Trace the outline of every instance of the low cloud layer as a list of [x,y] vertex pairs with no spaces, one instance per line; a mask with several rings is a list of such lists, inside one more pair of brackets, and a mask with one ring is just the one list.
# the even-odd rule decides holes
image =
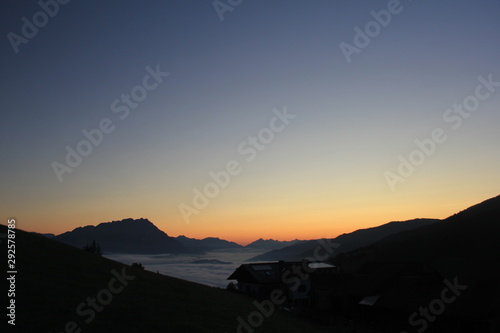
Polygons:
[[[172,255],[168,254],[156,255],[124,254],[110,254],[104,255],[108,258],[129,265],[135,262],[139,262],[143,264],[146,270],[163,274],[211,286],[225,288],[229,282],[227,278],[234,270],[246,260],[252,257],[264,253],[260,250],[238,249],[239,250],[231,249],[232,250],[216,251],[201,255]],[[194,263],[192,262],[203,259],[225,262],[220,264],[206,264]],[[228,262],[232,264],[224,264]]]

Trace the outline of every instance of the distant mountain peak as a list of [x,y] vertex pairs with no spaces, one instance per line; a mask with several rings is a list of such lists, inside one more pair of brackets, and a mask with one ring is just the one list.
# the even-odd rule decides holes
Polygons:
[[203,239],[199,239],[191,238],[182,235],[175,238],[185,247],[196,252],[204,252],[224,249],[233,248],[241,248],[242,246],[234,242],[232,242],[216,237],[207,237]]
[[273,250],[278,249],[295,244],[295,243],[300,242],[299,240],[287,241],[280,241],[272,239],[267,239],[259,238],[259,239],[245,246],[247,248],[252,248],[268,250]]
[[120,220],[100,223],[95,226],[91,225],[75,228],[74,230],[58,235],[53,239],[81,248],[94,240],[100,244],[102,249],[106,253],[114,252],[119,253],[174,253],[189,252],[186,248],[175,239],[169,236],[158,228],[150,221],[144,218],[135,219],[129,218]]

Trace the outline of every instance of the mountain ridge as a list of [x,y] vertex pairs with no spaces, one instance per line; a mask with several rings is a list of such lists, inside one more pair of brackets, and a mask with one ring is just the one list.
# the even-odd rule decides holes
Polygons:
[[180,242],[184,247],[192,251],[199,252],[203,253],[206,252],[225,249],[237,249],[244,247],[234,242],[225,240],[217,237],[208,237],[201,239],[190,238],[182,235],[176,237],[176,240]]
[[443,220],[439,223],[426,226],[413,230],[390,235],[375,243],[342,254],[334,259],[337,264],[341,265],[348,271],[352,272],[367,262],[372,261],[399,261],[403,260],[426,263],[439,270],[443,275],[451,278],[458,275],[465,279],[476,280],[478,276],[496,278],[500,278],[500,270],[495,263],[500,257],[500,246],[497,239],[500,234],[500,195],[472,206]]
[[95,226],[89,225],[82,227],[78,227],[72,230],[53,237],[53,239],[76,247],[81,248],[94,240],[99,243],[103,252],[108,253],[125,253],[148,254],[171,253],[189,253],[190,251],[174,238],[157,228],[153,223],[148,220],[143,218],[137,219],[128,218],[118,221],[104,222]]
[[[347,251],[367,245],[381,239],[387,235],[405,230],[412,230],[425,225],[439,222],[442,220],[423,218],[419,218],[405,221],[394,221],[374,227],[356,230],[352,232],[343,234],[329,240],[340,245],[335,250],[336,254]],[[309,257],[314,257],[314,251],[318,244],[319,240],[312,240],[304,241],[285,247],[281,249],[273,250],[246,260],[248,261],[270,261],[283,260],[294,261]]]
[[286,246],[292,245],[301,241],[297,239],[289,241],[282,241],[271,239],[266,239],[260,238],[246,245],[245,248],[250,248],[268,250],[280,249]]

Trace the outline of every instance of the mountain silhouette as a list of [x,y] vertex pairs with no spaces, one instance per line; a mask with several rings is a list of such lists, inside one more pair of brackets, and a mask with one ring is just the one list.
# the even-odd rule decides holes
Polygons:
[[500,244],[498,240],[500,233],[500,196],[496,196],[436,223],[413,230],[394,234],[368,246],[337,256],[334,261],[348,271],[354,271],[368,262],[377,261],[409,261],[425,263],[439,270],[442,275],[451,278],[455,276],[460,276],[462,280],[477,281],[484,279],[500,279],[500,269],[497,263],[500,256]]
[[[343,252],[348,251],[371,244],[391,234],[407,230],[413,230],[422,226],[433,224],[441,220],[433,219],[416,219],[406,221],[390,222],[380,226],[364,229],[357,230],[353,232],[340,235],[330,241],[339,245],[335,250],[336,254]],[[259,255],[249,259],[246,261],[270,261],[283,260],[294,261],[309,257],[314,257],[314,251],[318,245],[318,240],[310,240],[306,241],[299,241],[295,244]]]
[[234,242],[232,242],[218,238],[212,237],[201,239],[188,238],[188,237],[182,235],[177,237],[176,236],[176,240],[186,248],[194,252],[207,252],[217,250],[242,248],[242,246]]
[[300,241],[296,239],[297,240],[287,241],[280,241],[272,239],[266,239],[259,238],[259,239],[245,246],[245,248],[259,249],[268,251],[278,249],[298,243]]
[[118,221],[114,221],[91,226],[79,227],[73,230],[54,237],[55,240],[80,248],[88,244],[94,240],[99,243],[103,253],[124,253],[147,254],[174,253],[185,253],[190,251],[183,246],[179,241],[160,230],[152,223],[146,219],[133,219],[129,218]]

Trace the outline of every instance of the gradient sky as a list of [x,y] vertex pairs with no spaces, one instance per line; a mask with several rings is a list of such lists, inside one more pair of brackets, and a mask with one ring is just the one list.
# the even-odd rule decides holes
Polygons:
[[[387,9],[388,1],[245,1],[224,14],[221,21],[211,1],[173,1],[70,1],[15,53],[7,34],[12,32],[21,36],[24,16],[32,23],[34,14],[42,9],[35,1],[4,1],[0,6],[2,40],[0,44],[1,144],[0,185],[1,223],[14,216],[20,229],[57,234],[80,226],[127,218],[147,218],[168,234],[200,238],[214,236],[245,243],[261,237],[284,240],[328,237],[392,221],[423,217],[443,218],[500,193],[500,86],[455,130],[442,118],[446,111],[475,93],[479,75],[500,82],[500,1],[401,1],[398,12],[348,64],[339,45],[343,42],[354,45],[355,27],[363,29],[373,18],[370,12]],[[85,138],[81,131],[96,128],[104,117],[110,119],[115,127],[60,183],[51,164],[55,161],[65,164],[66,146],[74,148]],[[398,183],[392,191],[384,175],[387,171],[397,173],[400,155],[407,158],[417,147],[414,141],[428,139],[435,128],[442,128],[448,138],[402,183]],[[238,162],[242,171],[186,224],[178,205],[193,205],[194,188],[202,189],[211,179],[208,173],[223,170],[231,159]],[[111,108],[112,102],[142,83],[148,66],[170,73],[123,121]],[[296,117],[251,161],[238,152],[238,146],[268,126],[276,110],[285,109]]]

